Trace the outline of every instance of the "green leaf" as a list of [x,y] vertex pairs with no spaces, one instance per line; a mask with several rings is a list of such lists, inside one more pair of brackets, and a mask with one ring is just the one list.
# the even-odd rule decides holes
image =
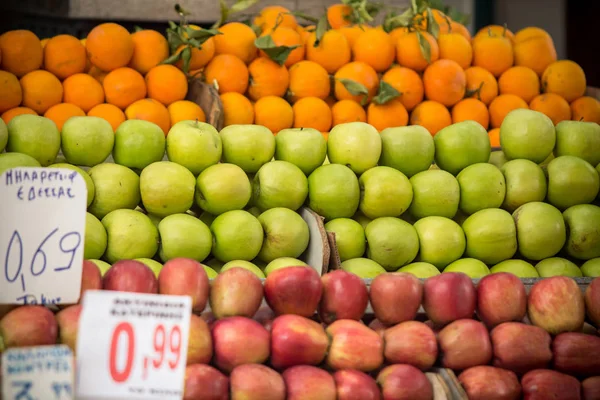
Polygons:
[[229,16],[229,8],[224,0],[219,0],[220,10],[220,16],[219,18],[211,28],[215,29],[219,27],[223,24],[225,23]]
[[302,12],[298,11],[295,11],[291,13],[293,15],[300,18],[310,22],[314,24],[316,24],[319,22],[319,18],[311,16]]
[[171,21],[168,21],[169,29],[174,30],[176,30],[178,26],[175,22]]
[[411,24],[415,15],[414,14],[411,8],[407,8],[403,13],[396,15],[390,14],[385,18],[383,26],[386,32],[390,32],[394,29],[400,27],[409,27]]
[[316,39],[314,45],[314,47],[318,47],[318,46],[324,35],[330,28],[327,18],[326,14],[319,19],[319,20],[316,26]]
[[362,84],[350,79],[342,78],[337,80],[342,83],[345,88],[351,95],[356,96],[362,96],[361,104],[364,105],[368,98],[369,93],[367,88]]
[[423,56],[429,65],[430,62],[431,64],[431,48],[429,43],[427,40],[420,31],[416,31],[420,49]]
[[219,30],[213,29],[193,29],[188,26],[185,28],[188,38],[193,39],[197,39],[201,43],[205,42],[209,38],[218,35],[223,34]]
[[170,52],[170,53],[174,53],[180,46],[184,44],[184,40],[181,35],[179,35],[177,31],[169,29],[168,31],[167,29],[167,40],[169,44]]
[[427,10],[427,31],[437,39],[439,36],[439,25],[435,19],[434,16],[432,9],[428,7]]
[[418,8],[417,0],[411,0],[411,8],[414,14],[418,14]]
[[274,61],[280,65],[283,65],[287,59],[289,55],[294,49],[299,47],[299,45],[291,46],[277,46],[270,35],[267,35],[259,37],[255,40],[255,46],[259,49],[263,50],[269,57],[270,59]]
[[469,98],[474,96],[478,99],[481,100],[481,91],[483,87],[484,83],[485,82],[480,82],[482,83],[478,87],[474,89],[468,90],[465,93],[465,98]]
[[181,58],[183,62],[183,66],[182,71],[186,74],[189,72],[189,68],[191,59],[192,52],[190,47],[188,46],[189,47],[185,47],[181,53]]
[[259,0],[238,0],[229,8],[229,12],[232,13],[240,12],[245,10],[258,3]]
[[402,94],[388,83],[382,80],[381,79],[380,83],[377,96],[374,97],[373,100],[376,104],[382,105],[387,103],[394,99],[398,98]]
[[162,64],[173,64],[177,63],[180,60],[181,56],[181,52],[178,52],[173,54],[166,59],[162,61]]
[[134,32],[139,32],[143,30],[143,28],[139,26],[135,25],[137,26],[134,26]]

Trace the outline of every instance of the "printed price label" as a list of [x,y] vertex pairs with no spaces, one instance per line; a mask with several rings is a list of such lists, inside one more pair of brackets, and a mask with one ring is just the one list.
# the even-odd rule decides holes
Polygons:
[[182,399],[183,393],[191,308],[191,299],[186,296],[155,295],[109,291],[87,291],[84,296],[82,313],[79,322],[77,348],[77,398],[88,399]]
[[0,175],[0,198],[2,202],[0,209],[0,288],[0,303],[21,304],[45,304],[76,303],[79,298],[81,283],[87,200],[87,189],[83,177],[78,173],[68,169],[40,168],[23,167],[9,170]]
[[73,359],[73,354],[67,346],[60,345],[56,346],[43,346],[23,348],[11,348],[2,353],[2,394],[4,400],[70,400],[74,399],[72,389],[74,380]]

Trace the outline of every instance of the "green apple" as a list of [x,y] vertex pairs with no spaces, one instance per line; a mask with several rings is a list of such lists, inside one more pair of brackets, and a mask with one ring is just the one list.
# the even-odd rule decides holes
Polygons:
[[101,276],[105,276],[103,275],[109,270],[111,266],[112,265],[102,260],[96,259],[90,259],[89,261],[93,262],[99,269],[101,273]]
[[260,209],[257,207],[246,207],[248,208],[244,209],[254,216],[258,218],[258,216],[262,213]]
[[408,212],[417,219],[432,216],[440,216],[448,218],[453,218],[456,214],[458,209],[460,198],[460,187],[456,178],[448,172],[437,169],[432,169],[420,172],[409,179],[413,190],[413,199]]
[[115,142],[115,134],[109,122],[102,118],[90,116],[76,116],[70,118],[64,123],[61,134],[61,142],[62,152],[68,163],[90,167],[97,165],[105,161],[113,149]]
[[367,249],[366,253],[368,258],[374,260],[388,271],[394,271],[403,266],[413,261],[419,252],[419,238],[415,229],[412,225],[398,218],[392,217],[381,217],[374,220],[368,224],[365,230],[365,235],[367,243]]
[[550,204],[539,202],[531,202],[523,205],[513,212],[513,218],[515,221],[517,232],[518,248],[521,255],[530,260],[537,261],[554,256],[560,251],[566,241],[566,228],[562,213]]
[[149,258],[139,258],[134,260],[142,263],[151,269],[157,279],[163,267],[163,265],[159,262]]
[[275,152],[275,138],[272,132],[266,127],[259,125],[231,125],[224,128],[220,131],[220,135],[222,142],[222,162],[236,164],[248,173],[254,173],[258,171],[262,165],[272,160]]
[[462,170],[470,165],[478,163],[487,163],[490,157],[491,151],[489,136],[485,128],[475,121],[468,120],[462,122],[456,123],[442,129],[434,136],[435,152],[435,161],[439,168],[456,175]]
[[434,155],[435,147],[433,138],[426,128],[418,125],[387,128],[380,132],[382,143],[382,150],[379,165],[391,167],[397,169],[409,178],[418,173],[429,169],[434,160]]
[[526,109],[517,109],[508,113],[501,124],[500,131],[500,141],[503,152],[508,160],[517,159],[527,159],[538,164],[542,163],[552,152],[555,146],[556,140],[556,134],[554,125],[549,117],[542,113],[537,111]]
[[94,183],[88,173],[82,169],[76,166],[66,163],[57,163],[48,166],[48,168],[62,168],[67,169],[78,172],[81,175],[85,182],[87,190],[87,206],[90,206],[95,196],[95,188]]
[[595,258],[600,257],[600,207],[589,204],[581,204],[569,208],[562,213],[566,224],[568,234],[565,247],[567,252],[570,256],[584,261]]
[[92,180],[95,188],[95,195],[93,200],[88,209],[88,211],[100,219],[104,218],[109,212],[119,209],[129,209],[133,210],[140,202],[140,179],[138,175],[129,168],[116,164],[108,163],[104,163],[91,168],[88,173]]
[[264,269],[264,273],[268,278],[269,274],[276,270],[289,267],[298,266],[302,266],[311,267],[303,261],[295,258],[287,257],[282,257],[272,261],[268,263]]
[[485,263],[477,259],[473,258],[463,258],[453,262],[446,267],[443,271],[444,273],[449,272],[461,272],[467,275],[472,279],[478,279],[490,274],[491,273],[489,269]]
[[442,271],[447,265],[461,257],[465,251],[466,245],[465,235],[461,227],[455,222],[449,218],[437,216],[431,216],[420,219],[413,225],[416,230],[419,238],[419,261],[431,263]]
[[127,209],[113,210],[102,219],[103,224],[108,236],[107,247],[104,257],[111,264],[123,259],[152,258],[157,253],[159,239],[158,230],[146,215],[137,211]]
[[213,279],[217,277],[218,275],[217,271],[216,271],[212,268],[206,265],[202,264],[203,267],[209,279]]
[[243,209],[249,202],[252,194],[250,182],[245,172],[238,165],[227,163],[221,163],[209,167],[202,171],[196,180],[196,192],[195,196],[196,204],[205,211],[215,216],[219,215],[228,211]]
[[533,265],[523,260],[515,259],[511,259],[500,262],[489,269],[491,273],[506,272],[511,273],[521,278],[539,278],[539,274]]
[[489,265],[493,265],[510,258],[513,257],[517,250],[517,236],[515,223],[510,213],[504,210],[491,208],[478,211],[470,216],[463,222],[462,227],[466,237],[466,250],[465,255],[479,260]]
[[234,260],[244,260],[249,261],[256,258],[262,248],[264,232],[261,224],[259,220],[248,212],[241,210],[232,210],[224,213],[215,218],[210,228],[213,235],[213,256],[223,262],[228,262]]
[[5,171],[17,167],[41,167],[40,163],[32,157],[26,154],[13,152],[14,153],[4,153],[0,154],[0,176]]
[[384,166],[377,166],[363,173],[359,179],[359,185],[361,192],[359,207],[363,214],[372,219],[380,217],[398,217],[406,211],[412,202],[413,196],[413,190],[409,179],[401,172],[393,168]]
[[317,168],[308,178],[309,193],[308,196],[308,204],[311,209],[328,220],[339,218],[348,218],[353,216],[358,208],[360,197],[360,190],[357,177],[351,169],[343,165],[337,164],[328,164]]
[[295,128],[291,129],[282,129],[275,137],[276,145],[274,159],[289,162],[297,166],[307,176],[311,174],[315,169],[323,164],[325,160],[327,151],[327,142],[323,135],[318,130],[311,128]]
[[6,147],[6,152],[14,152],[26,154],[37,160],[41,166],[47,166],[53,163],[56,158],[61,146],[61,135],[55,123],[51,120],[37,115],[23,114],[15,117],[10,121],[7,127],[8,131],[8,141]]
[[107,246],[107,232],[100,220],[92,214],[88,212],[86,214],[86,223],[84,243],[84,259],[100,259],[106,250]]
[[213,257],[204,262],[204,264],[208,266],[217,272],[217,273],[221,271],[221,269],[225,263],[224,263],[217,259]]
[[574,121],[569,121],[565,120],[560,122],[556,126],[556,146],[554,150],[555,156],[559,157],[565,155],[575,156],[583,159],[594,166],[600,163],[600,125],[594,122]]
[[194,195],[196,183],[196,179],[188,169],[176,163],[168,161],[160,161],[151,164],[144,169],[140,176],[140,184],[141,200],[143,205],[147,212],[163,217],[173,214],[186,212],[194,204]]
[[293,210],[299,209],[304,203],[308,194],[308,181],[305,175],[300,168],[289,162],[285,161],[272,161],[262,166],[253,178],[253,204],[263,211],[273,208],[280,207],[284,207]]
[[492,164],[499,168],[500,168],[508,161],[505,156],[503,152],[499,150],[496,150],[491,152],[490,157],[488,163]]
[[4,150],[7,144],[8,140],[8,129],[6,124],[3,119],[2,121],[0,118],[0,152],[1,154]]
[[425,279],[430,277],[435,276],[440,274],[440,270],[432,264],[424,262],[414,262],[398,269],[397,272],[402,272],[409,273],[421,279]]
[[169,160],[177,163],[187,168],[196,176],[210,166],[219,163],[223,151],[221,138],[217,130],[211,125],[204,122],[188,120],[184,120],[179,122],[172,126],[168,133],[166,141],[166,150]]
[[[352,217],[352,219],[359,223],[363,228],[363,231],[366,227],[372,220],[366,216],[365,216],[359,209]],[[402,215],[406,215],[406,213]]]
[[377,276],[381,274],[386,273],[386,271],[381,265],[374,261],[370,259],[366,258],[353,258],[345,261],[341,263],[341,269],[348,272],[352,273],[358,276],[363,279],[375,278]]
[[280,207],[270,209],[261,214],[258,219],[262,226],[264,233],[264,237],[261,249],[257,257],[264,262],[268,263],[278,258],[285,257],[297,258],[305,251],[308,246],[310,236],[308,225],[300,215],[289,209]]
[[153,163],[163,159],[165,152],[165,136],[163,131],[157,124],[143,120],[127,120],[119,125],[114,135],[115,139],[114,147],[112,151],[115,163],[134,169],[140,170]]
[[536,271],[537,269],[539,276],[543,278],[555,276],[582,277],[583,276],[582,272],[578,266],[572,262],[566,259],[558,257],[552,257],[540,261],[535,265]]
[[208,226],[198,219],[188,214],[172,214],[162,219],[158,226],[158,230],[160,237],[159,257],[164,263],[175,258],[188,258],[201,262],[209,256],[212,246],[212,235]]
[[366,240],[363,226],[358,222],[352,219],[346,218],[338,218],[327,222],[324,226],[327,232],[331,232],[335,234],[335,240],[336,246],[340,259],[342,262],[349,259],[362,257],[364,255],[366,248]]
[[255,265],[251,262],[244,260],[235,260],[227,262],[221,269],[220,273],[236,267],[245,269],[250,271],[255,274],[259,278],[264,278],[266,277],[262,270]]
[[506,195],[502,207],[510,212],[512,212],[522,205],[531,202],[539,202],[544,201],[547,191],[547,186],[546,177],[541,167],[530,160],[522,159],[517,159],[506,162],[501,168],[506,184]]
[[327,153],[329,161],[333,164],[339,164],[347,166],[356,174],[361,174],[367,170],[376,166],[379,160],[382,149],[382,142],[379,132],[372,126],[363,122],[350,122],[336,125],[330,131],[327,142]]
[[581,271],[584,277],[599,277],[600,275],[600,257],[598,258],[594,258],[587,261],[581,266]]
[[498,208],[503,204],[506,193],[506,185],[504,176],[498,168],[492,164],[486,163],[476,163],[465,168],[458,174],[457,178],[460,188],[460,199],[459,206],[460,210],[466,214],[470,215],[480,210],[488,208]]
[[600,178],[593,166],[583,159],[573,156],[558,156],[549,163],[547,168],[548,180],[548,191],[547,196],[548,202],[562,211],[574,205],[589,203],[595,199],[600,189]]

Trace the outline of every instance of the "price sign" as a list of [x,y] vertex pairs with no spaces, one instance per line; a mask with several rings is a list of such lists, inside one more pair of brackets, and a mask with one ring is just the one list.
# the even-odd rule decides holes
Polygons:
[[87,199],[87,189],[83,177],[75,171],[64,169],[23,167],[9,170],[0,175],[0,303],[19,304],[45,304],[76,303],[79,298],[81,283]]
[[73,354],[67,346],[60,345],[56,346],[43,346],[23,348],[11,348],[2,353],[2,395],[4,400],[72,400],[74,375],[73,364]]
[[182,399],[183,393],[191,308],[191,298],[186,296],[155,295],[109,291],[87,291],[84,296],[83,307],[79,322],[77,348],[77,398],[86,399],[156,399],[169,400]]

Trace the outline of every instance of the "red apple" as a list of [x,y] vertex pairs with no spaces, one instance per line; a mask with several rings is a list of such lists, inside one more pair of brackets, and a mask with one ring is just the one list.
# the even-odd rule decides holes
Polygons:
[[438,354],[438,348],[436,336],[432,329],[422,322],[414,321],[406,321],[389,328],[384,331],[384,355],[387,362],[393,364],[407,364],[412,365],[422,370],[426,370],[432,367],[436,361]]
[[101,272],[97,265],[91,261],[84,259],[82,269],[82,279],[79,302],[81,302],[83,299],[84,292],[88,290],[102,290],[103,285]]
[[377,319],[373,319],[368,325],[368,327],[378,333],[383,337],[385,331],[389,326],[383,323]]
[[210,292],[210,307],[216,318],[221,318],[233,316],[241,316],[252,318],[260,307],[263,296],[263,287],[259,278],[252,272],[246,269],[239,267],[235,267],[221,273],[213,280]]
[[314,315],[316,311],[322,295],[322,285],[320,275],[312,268],[304,266],[297,266],[276,270],[269,274],[265,281],[264,292],[266,301],[276,314],[295,314],[306,317],[310,317]]
[[208,365],[202,364],[195,364],[186,366],[184,392],[183,400],[229,400],[229,379],[218,370]]
[[324,323],[329,324],[337,320],[346,319],[360,320],[363,316],[369,302],[368,290],[363,280],[354,274],[343,270],[334,270],[321,277],[323,288],[322,297],[319,306],[319,316]]
[[370,302],[376,318],[385,324],[391,325],[406,321],[414,320],[421,305],[423,294],[423,286],[420,280],[413,275],[408,273],[396,272],[381,274],[374,278],[370,286]]
[[104,290],[154,294],[158,293],[158,284],[155,275],[149,267],[139,261],[131,260],[121,260],[112,265],[105,274],[103,278],[103,286]]
[[337,394],[337,400],[381,400],[381,392],[375,380],[370,376],[363,372],[356,370],[347,369],[338,371],[332,374],[336,384]]
[[582,388],[583,400],[596,400],[600,399],[600,376],[597,376],[585,379],[582,383]]
[[271,364],[274,368],[283,370],[283,369],[297,365],[318,365],[323,361],[326,355],[329,343],[327,335],[322,325],[314,321],[298,315],[289,314],[277,317],[273,322],[271,330]]
[[585,310],[584,297],[576,282],[571,278],[563,276],[555,276],[540,280],[533,285],[530,291],[528,301],[528,316],[533,324],[542,328],[554,335],[564,332],[574,331],[578,331],[582,328],[585,317]]
[[380,367],[383,363],[383,341],[380,335],[362,323],[354,320],[337,320],[326,328],[326,332],[331,339],[331,342],[327,356],[327,364],[332,368],[336,370],[345,369],[354,369],[366,372],[372,371]]
[[55,315],[56,321],[58,325],[58,342],[67,345],[75,355],[79,319],[82,308],[82,305],[78,304],[66,307]]
[[14,309],[5,315],[0,321],[0,343],[2,343],[4,349],[15,347],[26,347],[33,346],[52,345],[56,344],[58,329],[57,323],[53,313],[44,306],[29,305],[25,305]]
[[426,313],[430,320],[437,325],[445,325],[451,322],[459,319],[472,318],[475,310],[476,302],[476,290],[471,279],[466,274],[458,272],[447,272],[428,278],[425,282],[424,287],[423,306]]
[[518,321],[522,321],[526,314],[527,304],[527,296],[524,284],[516,275],[505,272],[500,272],[485,276],[479,282],[477,288],[477,315],[490,329],[504,322]]
[[600,277],[593,279],[586,289],[585,294],[585,304],[589,320],[597,327],[600,327]]
[[167,295],[178,295],[191,297],[193,312],[201,312],[205,309],[209,292],[209,281],[202,264],[192,259],[184,258],[175,258],[166,262],[160,272],[158,277],[159,293]]
[[459,370],[470,368],[475,366],[488,364],[492,358],[492,347],[488,331],[483,323],[470,319],[462,319],[453,322],[442,329],[438,334],[438,339],[440,350],[442,357],[442,365],[447,368]]
[[469,400],[519,400],[521,397],[521,386],[515,373],[511,371],[490,366],[477,366],[464,370],[458,377],[459,382],[461,383],[467,394]]
[[187,365],[202,363],[209,363],[213,354],[213,345],[210,328],[206,322],[199,316],[191,314],[190,319],[190,324],[187,355]]
[[551,336],[544,330],[538,327],[516,322],[507,322],[499,325],[492,330],[490,334],[493,350],[493,365],[497,367],[507,369],[515,372],[521,374],[534,369],[538,369],[547,367],[552,358],[551,343]]
[[591,376],[600,375],[600,337],[588,335],[583,333],[569,332],[557,335],[552,342],[553,359],[554,369],[571,375],[588,377]]
[[556,371],[545,369],[536,369],[527,373],[522,377],[521,382],[524,398],[524,400],[545,400],[552,399],[581,400],[581,384],[576,378]]
[[404,364],[394,364],[383,369],[377,376],[377,381],[382,389],[383,400],[433,400],[434,398],[432,385],[422,371],[410,365]]
[[214,362],[217,367],[223,371],[229,373],[237,366],[245,364],[250,364],[254,363],[259,364],[263,363],[269,358],[269,352],[270,336],[268,331],[256,321],[249,318],[236,316],[238,317],[229,317],[216,321],[212,328],[212,335],[214,350]]
[[231,373],[230,378],[231,399],[256,400],[285,400],[286,396],[286,389],[282,376],[272,369],[260,364],[245,364],[235,367]]
[[332,376],[327,372],[314,366],[301,365],[289,368],[284,371],[282,375],[286,386],[286,400],[313,400],[318,398],[318,400],[336,400],[336,389],[335,382]]

